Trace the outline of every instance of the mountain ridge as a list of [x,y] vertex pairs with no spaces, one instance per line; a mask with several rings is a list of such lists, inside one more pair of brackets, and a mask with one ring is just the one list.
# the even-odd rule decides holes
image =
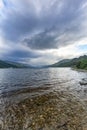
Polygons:
[[0,60],[0,68],[25,68],[30,67],[26,65],[21,63],[14,62],[8,61]]
[[[85,56],[81,56],[77,58],[69,59],[64,59],[51,65],[44,66],[40,67],[41,68],[56,67],[71,67],[79,69],[86,69],[87,71],[87,55],[83,55]],[[31,66],[27,64],[18,63],[16,62],[8,61],[0,60],[0,68],[39,68],[38,66],[36,67]]]
[[71,67],[79,69],[87,69],[87,55],[83,55],[85,56],[81,56],[77,58],[69,59],[65,59],[51,65],[49,66],[52,67]]

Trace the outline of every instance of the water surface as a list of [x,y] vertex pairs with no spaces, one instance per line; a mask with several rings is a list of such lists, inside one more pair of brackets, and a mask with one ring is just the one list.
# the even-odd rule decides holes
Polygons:
[[73,70],[69,68],[46,68],[44,69],[0,69],[0,126],[1,130],[54,130],[66,130],[64,129],[73,130],[78,130],[82,129],[86,130],[87,128],[86,126],[87,124],[86,120],[87,116],[86,110],[87,106],[87,85],[82,85],[79,83],[83,82],[87,82],[87,72],[81,72]]

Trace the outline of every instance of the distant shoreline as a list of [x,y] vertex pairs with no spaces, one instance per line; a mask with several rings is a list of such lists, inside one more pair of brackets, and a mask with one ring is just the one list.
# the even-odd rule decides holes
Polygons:
[[86,69],[82,69],[72,68],[70,69],[82,72],[87,72],[87,70]]

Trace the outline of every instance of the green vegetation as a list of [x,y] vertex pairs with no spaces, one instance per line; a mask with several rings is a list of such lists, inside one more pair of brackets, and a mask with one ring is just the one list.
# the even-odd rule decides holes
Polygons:
[[87,55],[83,55],[85,56],[80,56],[79,58],[69,59],[63,60],[52,65],[50,66],[53,67],[71,67],[79,69],[83,69],[87,70]]
[[23,64],[18,63],[14,62],[9,62],[0,60],[0,68],[23,68],[28,67]]

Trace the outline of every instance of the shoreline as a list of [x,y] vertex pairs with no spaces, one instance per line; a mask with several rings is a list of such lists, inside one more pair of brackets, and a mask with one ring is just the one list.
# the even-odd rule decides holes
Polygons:
[[[44,130],[53,129],[57,130],[66,129],[70,129],[74,130],[76,129],[81,130],[85,128],[86,128],[86,110],[84,106],[80,100],[79,100],[74,96],[70,93],[62,91],[58,91],[54,92],[50,92],[47,94],[36,96],[38,97],[27,98],[22,101],[18,103],[9,104],[5,105],[5,108],[2,113],[2,118],[3,120],[1,121],[3,125],[1,126],[1,130],[6,129],[10,128],[11,126],[11,130],[15,128],[17,130],[24,129],[29,130],[27,129],[37,130],[41,129]],[[12,117],[10,116],[9,115],[9,114],[13,116]],[[9,121],[8,119],[9,116]]]
[[72,68],[70,69],[75,70],[81,72],[87,72],[87,70],[83,69]]

